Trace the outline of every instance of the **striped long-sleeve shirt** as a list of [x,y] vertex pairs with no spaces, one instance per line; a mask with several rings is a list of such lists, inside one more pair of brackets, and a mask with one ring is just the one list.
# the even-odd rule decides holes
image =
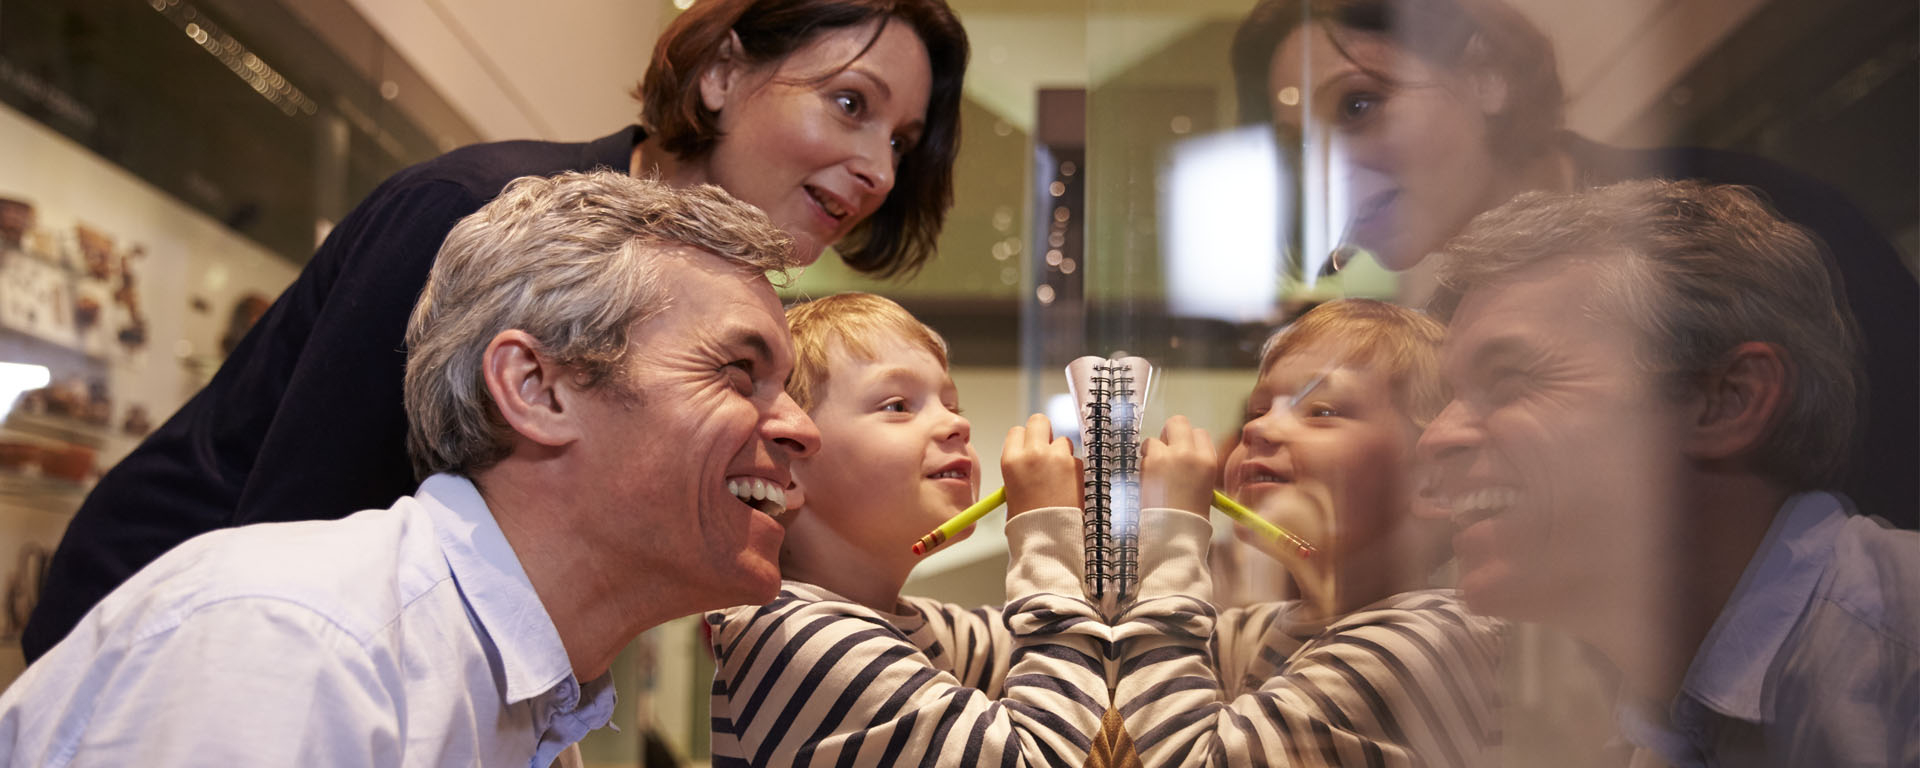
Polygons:
[[788,581],[775,601],[765,606],[736,608],[710,615],[717,666],[712,698],[714,765],[909,765],[1081,766],[1110,701],[1103,656],[1110,639],[1109,625],[1082,595],[1081,516],[1078,509],[1055,508],[1024,512],[1006,525],[1012,555],[1003,610],[964,611],[922,600],[906,599],[892,615],[877,612],[813,585]]
[[[1327,623],[1300,621],[1298,602],[1267,604],[1219,614],[1197,610],[1181,631],[1137,638],[1121,652],[1136,659],[1132,669],[1123,670],[1114,696],[1147,765],[1356,766],[1496,766],[1499,731],[1497,667],[1503,644],[1499,623],[1469,614],[1451,591],[1427,590],[1398,594]],[[1210,597],[1211,583],[1202,573],[1186,594],[1202,598]]]

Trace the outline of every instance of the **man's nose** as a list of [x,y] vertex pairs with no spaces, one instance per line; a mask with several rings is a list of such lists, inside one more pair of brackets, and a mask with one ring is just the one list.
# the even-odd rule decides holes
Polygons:
[[1416,445],[1416,454],[1421,461],[1435,465],[1439,465],[1455,459],[1465,453],[1480,441],[1480,432],[1468,406],[1458,399],[1448,403],[1422,433]]
[[811,455],[819,450],[821,443],[821,436],[815,424],[788,394],[782,392],[775,401],[763,425],[762,433],[774,443],[786,449],[791,460]]

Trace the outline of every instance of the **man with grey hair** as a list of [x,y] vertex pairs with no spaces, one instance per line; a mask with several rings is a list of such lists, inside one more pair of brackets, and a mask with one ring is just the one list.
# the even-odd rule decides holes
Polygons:
[[1920,535],[1859,514],[1829,489],[1843,471],[1861,387],[1852,319],[1836,303],[1815,242],[1742,188],[1643,180],[1578,194],[1529,194],[1483,216],[1447,247],[1434,309],[1450,325],[1442,366],[1455,398],[1421,437],[1419,453],[1432,472],[1421,506],[1454,520],[1462,591],[1476,610],[1553,625],[1599,650],[1619,670],[1619,722],[1639,765],[1916,765],[1920,760],[1920,623],[1911,592],[1920,581]]
[[818,448],[816,428],[783,391],[792,358],[784,315],[765,273],[792,266],[791,242],[761,214],[711,186],[682,190],[606,172],[520,179],[448,235],[409,325],[405,395],[415,469],[425,479],[412,497],[336,521],[248,526],[202,535],[171,551],[107,597],[0,698],[0,765],[545,765],[614,712],[608,669],[616,653],[647,628],[677,616],[775,596],[789,462]]

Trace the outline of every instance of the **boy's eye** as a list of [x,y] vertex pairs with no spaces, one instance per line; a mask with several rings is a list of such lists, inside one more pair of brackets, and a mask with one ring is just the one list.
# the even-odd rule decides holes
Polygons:
[[880,407],[881,412],[904,413],[908,411],[906,400],[897,398],[884,402]]
[[1310,403],[1307,408],[1307,416],[1314,418],[1320,418],[1337,417],[1341,415],[1340,411],[1332,405],[1324,403]]

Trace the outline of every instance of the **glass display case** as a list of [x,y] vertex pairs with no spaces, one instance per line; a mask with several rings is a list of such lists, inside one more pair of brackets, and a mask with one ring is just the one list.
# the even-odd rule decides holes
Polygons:
[[[999,486],[999,435],[1037,411],[1078,442],[1079,409],[1064,370],[1079,356],[1140,356],[1154,365],[1143,433],[1178,413],[1207,431],[1226,456],[1260,405],[1248,402],[1269,336],[1315,306],[1352,296],[1423,308],[1435,287],[1433,252],[1477,214],[1529,189],[1604,183],[1707,148],[1737,169],[1776,168],[1843,199],[1894,250],[1908,280],[1920,266],[1920,9],[1908,0],[1731,0],[1727,2],[1456,0],[1480,25],[1461,28],[1443,11],[1376,21],[1392,30],[1360,42],[1287,32],[1323,29],[1333,4],[1227,0],[951,0],[972,39],[953,201],[934,262],[901,280],[868,280],[829,255],[781,290],[786,302],[860,289],[893,298],[945,337],[988,489]],[[17,640],[48,556],[92,481],[191,396],[300,268],[329,227],[380,181],[406,165],[482,137],[386,37],[408,29],[370,26],[347,0],[305,3],[222,0],[0,0],[0,405],[11,404],[0,431],[0,686],[20,672]],[[1586,650],[1548,629],[1520,627],[1503,675],[1509,764],[1596,764],[1610,732],[1612,679]],[[712,666],[701,622],[690,618],[653,630],[614,665],[625,697],[616,723],[645,723],[681,757],[706,760]],[[905,592],[965,604],[1000,603],[1008,560],[1002,515],[920,565]],[[1222,608],[1300,596],[1302,588],[1274,558],[1239,541],[1226,518],[1215,514],[1214,593]],[[641,758],[636,735],[600,732],[584,745],[590,764],[633,764]],[[590,25],[591,5],[526,10]],[[1249,30],[1264,23],[1282,31],[1263,46]],[[633,39],[635,80],[651,40]],[[1397,8],[1455,7],[1449,0],[1393,4]],[[653,0],[664,19],[685,3]],[[1893,509],[1910,528],[1915,510]]]

